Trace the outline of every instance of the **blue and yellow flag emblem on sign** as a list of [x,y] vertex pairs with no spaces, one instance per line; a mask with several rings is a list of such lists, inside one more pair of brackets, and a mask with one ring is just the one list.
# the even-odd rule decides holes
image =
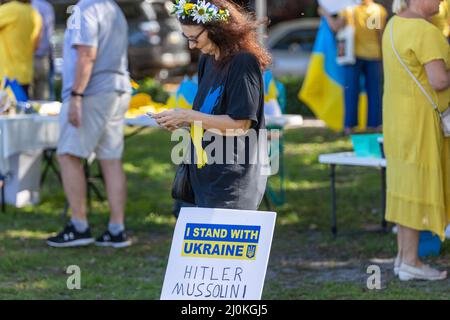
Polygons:
[[255,260],[260,236],[260,226],[234,225],[204,224],[196,224],[188,223],[186,226],[182,248],[182,256],[189,257],[217,258],[228,259],[251,260]]
[[247,246],[247,250],[246,257],[249,259],[253,259],[255,257],[256,249],[256,245],[249,245]]

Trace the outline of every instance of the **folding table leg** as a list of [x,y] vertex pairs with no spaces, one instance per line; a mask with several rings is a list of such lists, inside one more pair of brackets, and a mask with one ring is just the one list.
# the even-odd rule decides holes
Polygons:
[[263,199],[268,210],[271,211],[273,210],[272,206],[268,197],[267,194],[264,194]]
[[70,207],[68,200],[66,198],[64,209],[62,213],[61,214],[61,218],[63,221],[67,221],[66,220],[68,216],[68,212]]
[[5,199],[5,180],[3,176],[0,177],[1,188],[0,186],[1,192],[1,210],[4,214],[6,212]]
[[387,230],[387,223],[385,219],[386,209],[386,168],[382,167],[381,170],[382,191],[382,198],[381,196],[382,202],[382,208],[381,206],[382,212],[382,221],[381,223],[383,232],[386,232]]
[[99,169],[100,175],[97,177],[91,175],[91,164],[86,159],[84,162],[84,171],[86,180],[87,200],[88,208],[88,212],[92,212],[92,202],[93,194],[101,201],[105,201],[105,198],[101,193],[99,189],[96,185],[94,181],[94,179],[99,178],[104,183],[102,172],[100,167],[99,165]]
[[90,178],[91,180],[90,167],[90,166],[87,160],[85,161],[84,162],[84,170],[86,183],[87,199],[88,212],[91,212],[92,210],[92,200],[91,183]]
[[331,225],[332,223],[331,231],[334,237],[338,236],[337,235],[337,227],[336,206],[336,194],[335,181],[335,177],[336,165],[332,164],[330,165],[330,169],[331,193],[332,208],[331,217]]

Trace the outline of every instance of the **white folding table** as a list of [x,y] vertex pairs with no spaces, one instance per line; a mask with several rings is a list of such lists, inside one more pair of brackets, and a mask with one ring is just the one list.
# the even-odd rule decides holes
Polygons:
[[[40,152],[49,147],[56,145],[59,133],[58,123],[54,121],[54,117],[45,116],[37,114],[23,114],[17,115],[0,116],[0,160],[1,202],[2,212],[5,208],[4,204],[7,199],[11,202],[19,206],[34,202],[38,200],[37,184],[33,182],[40,174]],[[5,181],[8,177],[10,179],[7,187]]]
[[336,166],[353,166],[379,168],[381,173],[382,204],[381,202],[382,210],[382,220],[381,225],[384,232],[387,228],[387,224],[385,219],[386,197],[386,160],[382,158],[362,157],[358,157],[352,152],[340,152],[342,153],[322,154],[319,157],[319,163],[330,165],[331,202],[332,200],[331,211],[331,229],[333,236],[337,236],[337,218],[336,189],[335,185],[336,171]]
[[[44,159],[46,167],[40,181],[41,185],[49,168],[53,168],[58,176],[59,175],[53,163],[54,152],[56,148],[59,135],[59,125],[58,116],[49,116],[38,114],[22,114],[24,115],[4,116],[0,116],[0,180],[1,210],[5,211],[5,179],[11,171],[11,163],[9,158],[13,155],[23,152],[27,152],[31,150],[38,151],[44,150]],[[283,115],[281,116],[266,116],[266,123],[268,127],[291,128],[301,127],[303,123],[302,117],[298,115]],[[155,120],[146,116],[141,116],[133,119],[125,119],[125,125],[137,128],[125,137],[129,137],[147,128],[158,126]],[[89,164],[84,168],[89,171]],[[86,172],[87,176],[90,177],[90,172]],[[96,189],[93,190],[97,193]]]

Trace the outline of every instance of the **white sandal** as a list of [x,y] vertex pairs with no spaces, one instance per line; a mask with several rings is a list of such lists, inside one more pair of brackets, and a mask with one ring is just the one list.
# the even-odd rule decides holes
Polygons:
[[424,264],[423,266],[419,267],[415,267],[402,263],[399,269],[399,278],[401,281],[418,280],[428,280],[432,281],[437,280],[443,280],[447,278],[447,271],[442,272],[438,270],[434,269],[429,266]]

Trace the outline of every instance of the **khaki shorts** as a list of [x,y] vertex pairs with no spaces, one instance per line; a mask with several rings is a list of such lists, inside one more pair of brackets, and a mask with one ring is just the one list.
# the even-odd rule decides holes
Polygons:
[[69,100],[63,103],[59,117],[60,129],[60,135],[57,148],[57,155],[68,154],[81,158],[88,158],[94,151],[98,159],[121,159],[124,146],[124,116],[129,107],[130,95],[113,92],[83,97],[82,102],[82,114],[81,127],[77,128],[68,122]]

